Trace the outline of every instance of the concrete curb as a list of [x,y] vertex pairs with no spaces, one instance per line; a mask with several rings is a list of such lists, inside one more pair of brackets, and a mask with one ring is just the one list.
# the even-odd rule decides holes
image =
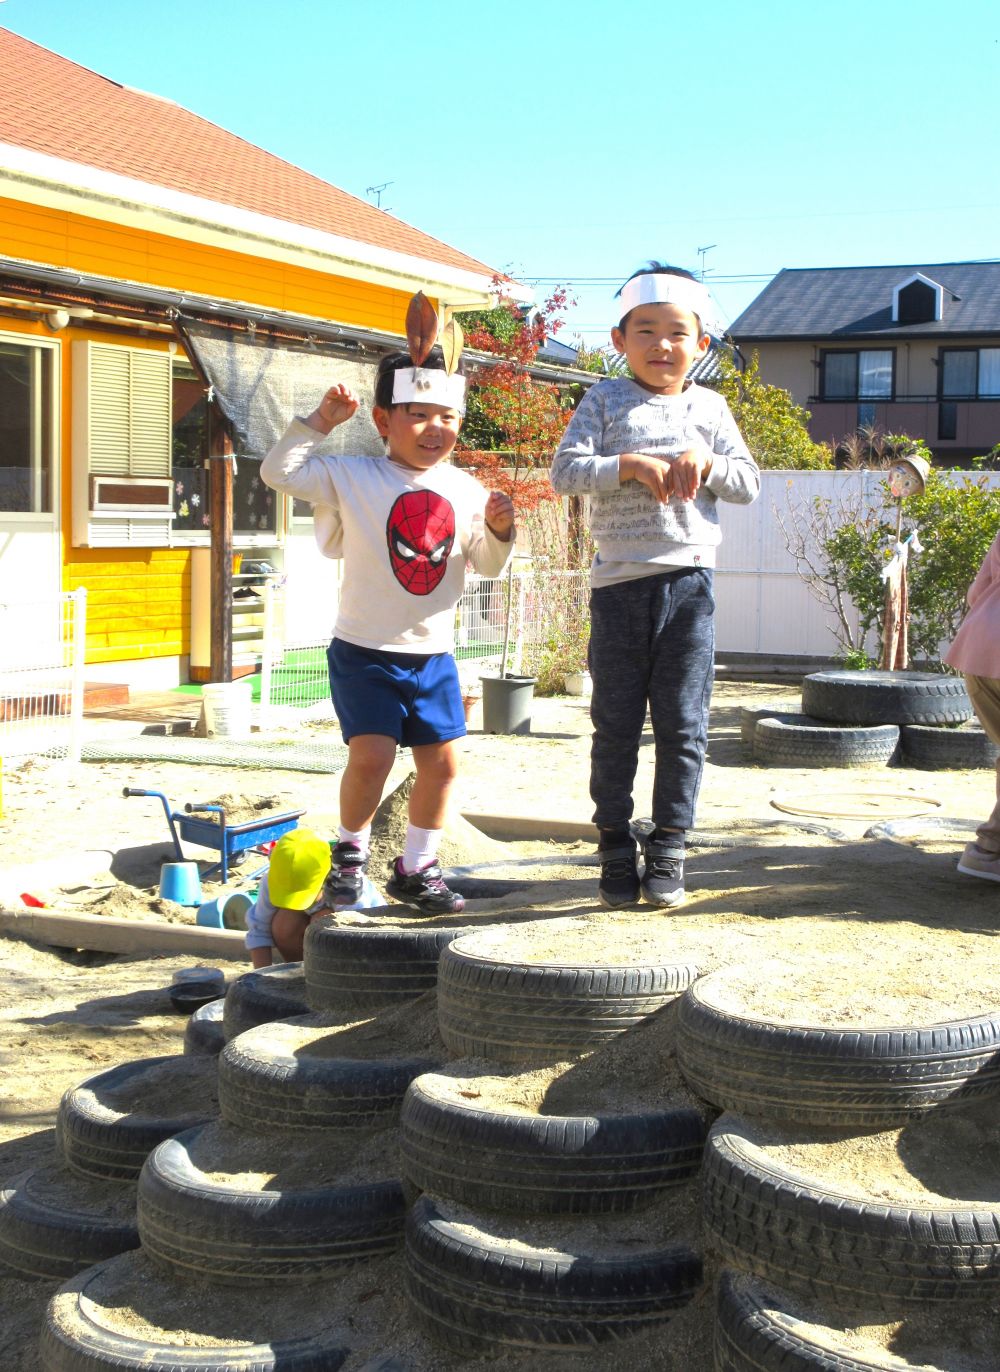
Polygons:
[[243,932],[236,930],[220,930],[202,927],[37,910],[14,911],[0,908],[0,933],[53,946],[104,952],[177,955],[188,953],[202,957],[246,960]]
[[463,818],[475,827],[494,839],[511,840],[528,840],[538,838],[569,840],[597,841],[597,830],[593,823],[581,820],[563,820],[512,815],[498,815],[481,813],[463,812]]

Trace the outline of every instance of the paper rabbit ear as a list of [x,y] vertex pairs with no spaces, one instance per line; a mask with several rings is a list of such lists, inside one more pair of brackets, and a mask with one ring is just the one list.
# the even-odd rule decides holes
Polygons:
[[438,329],[438,319],[434,308],[422,291],[418,291],[410,300],[405,319],[405,329],[409,353],[413,364],[419,368],[427,358],[436,340]]
[[464,343],[464,334],[460,325],[453,317],[449,317],[441,333],[441,345],[445,366],[445,370],[448,375],[454,374],[457,369]]

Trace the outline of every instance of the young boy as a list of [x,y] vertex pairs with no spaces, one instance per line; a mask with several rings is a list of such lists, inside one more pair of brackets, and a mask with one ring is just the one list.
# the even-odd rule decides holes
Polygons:
[[[692,827],[707,742],[708,711],[714,672],[713,569],[720,536],[717,501],[749,503],[759,494],[760,474],[722,397],[687,380],[688,369],[708,351],[711,302],[706,288],[686,271],[655,262],[633,274],[618,293],[622,302],[621,319],[610,335],[615,349],[626,356],[633,378],[607,378],[588,390],[572,419],[552,465],[551,482],[559,493],[591,496],[591,529],[598,548],[592,569],[590,668],[593,680],[591,783],[601,860],[599,899],[608,909],[633,904],[642,896],[655,906],[674,907],[684,899],[684,832]],[[643,843],[644,869],[640,883],[636,846],[630,830],[638,750],[648,705],[655,742],[655,770],[652,809],[655,830]]]
[[338,903],[351,903],[360,895],[372,820],[399,745],[411,747],[416,772],[404,852],[393,863],[385,892],[428,913],[452,913],[464,908],[464,899],[445,884],[435,856],[458,763],[458,741],[466,732],[459,680],[453,655],[455,607],[462,593],[467,562],[482,575],[493,578],[503,571],[514,547],[514,506],[505,494],[485,491],[471,475],[448,465],[464,414],[465,379],[446,372],[439,348],[417,367],[404,352],[386,356],[378,366],[372,416],[387,449],[386,459],[318,455],[315,450],[334,427],[353,417],[360,401],[343,385],[333,385],[308,419],[295,419],[261,466],[262,479],[273,488],[313,504],[317,540],[324,555],[345,559],[341,601],[328,656],[332,698],[350,755],[341,783],[339,841],[334,848],[332,880],[327,889]]
[[329,912],[332,904],[324,888],[331,866],[331,845],[308,829],[296,828],[280,838],[272,849],[267,872],[261,880],[256,901],[247,914],[247,932],[245,941],[254,968],[271,966],[275,947],[285,962],[302,961],[305,931],[313,919]]

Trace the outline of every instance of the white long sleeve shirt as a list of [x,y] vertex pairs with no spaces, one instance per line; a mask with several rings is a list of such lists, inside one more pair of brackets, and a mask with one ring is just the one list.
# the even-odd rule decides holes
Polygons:
[[297,418],[261,464],[261,476],[268,486],[313,505],[316,541],[325,556],[344,559],[344,580],[334,634],[339,639],[365,648],[427,655],[454,650],[455,606],[462,593],[467,562],[484,577],[499,576],[514,550],[514,539],[504,543],[485,526],[486,490],[469,474],[443,462],[418,472],[385,458],[320,455],[314,450],[326,437]]

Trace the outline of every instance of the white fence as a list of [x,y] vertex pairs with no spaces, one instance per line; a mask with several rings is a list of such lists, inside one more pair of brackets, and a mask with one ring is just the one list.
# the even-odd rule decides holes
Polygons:
[[0,602],[0,758],[13,761],[38,756],[80,758],[86,624],[86,590]]
[[[777,515],[788,512],[789,502],[809,504],[816,496],[870,508],[885,504],[885,472],[864,470],[847,472],[763,471],[761,495],[752,506],[719,503],[723,536],[716,573],[716,645],[719,652],[760,655],[770,659],[785,655],[832,658],[840,651],[829,613],[812,595],[796,571],[795,558],[786,547]],[[1000,487],[1000,472],[984,475],[988,486]],[[958,472],[947,475],[957,483],[967,474]]]

